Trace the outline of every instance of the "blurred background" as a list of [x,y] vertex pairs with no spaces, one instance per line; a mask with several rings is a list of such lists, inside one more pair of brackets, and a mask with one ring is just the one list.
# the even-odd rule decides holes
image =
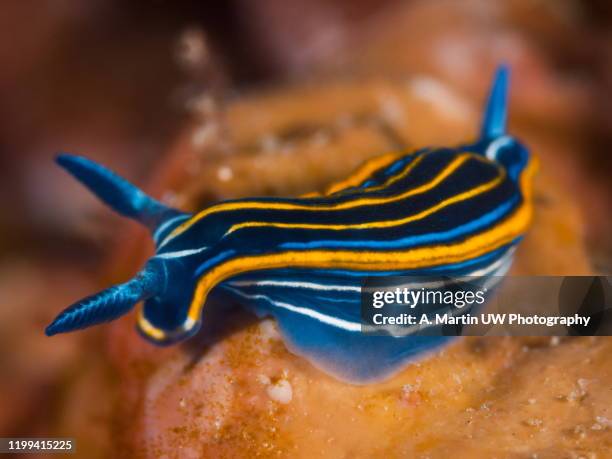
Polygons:
[[[506,61],[513,69],[511,120],[525,136],[533,135],[558,149],[558,156],[548,162],[578,201],[586,229],[584,235],[594,271],[609,272],[611,255],[612,89],[612,4],[604,0],[411,1],[387,0],[234,0],[225,2],[89,0],[27,1],[3,1],[0,26],[0,436],[79,435],[81,443],[101,454],[115,432],[109,426],[115,402],[114,388],[121,383],[113,367],[102,358],[104,343],[97,329],[55,342],[52,347],[43,335],[44,326],[54,314],[78,298],[95,290],[100,273],[114,248],[135,234],[124,229],[131,226],[108,212],[52,163],[57,151],[75,152],[94,158],[139,184],[154,183],[159,164],[190,125],[200,126],[189,134],[194,145],[217,140],[223,135],[223,106],[242,97],[294,86],[382,78],[398,79],[419,75],[423,97],[443,101],[448,112],[461,114],[461,99],[480,101],[495,65]],[[383,108],[393,117],[392,102]]]

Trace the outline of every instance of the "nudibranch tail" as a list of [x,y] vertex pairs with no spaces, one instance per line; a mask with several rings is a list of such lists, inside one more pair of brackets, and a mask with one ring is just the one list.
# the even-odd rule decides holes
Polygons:
[[69,307],[59,314],[55,319],[45,330],[47,336],[68,332],[113,320],[127,313],[140,301],[151,297],[158,293],[160,286],[164,284],[164,272],[152,263],[148,263],[140,273],[132,279],[122,284],[116,285],[91,296],[85,298]]
[[493,84],[490,91],[485,109],[485,113],[481,129],[481,140],[491,140],[499,137],[505,135],[506,131],[507,108],[507,104],[509,80],[509,70],[507,66],[502,65],[497,69]]
[[83,184],[101,200],[121,215],[131,218],[148,227],[153,233],[165,223],[186,214],[175,209],[171,208],[148,196],[141,190],[110,170],[86,158],[68,154],[60,154],[57,158],[57,163]]

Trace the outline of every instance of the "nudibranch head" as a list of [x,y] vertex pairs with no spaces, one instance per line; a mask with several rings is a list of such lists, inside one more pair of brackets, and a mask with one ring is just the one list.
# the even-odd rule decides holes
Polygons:
[[534,166],[524,145],[506,133],[508,69],[499,68],[487,104],[480,136],[475,142],[453,148],[430,148],[408,153],[392,153],[370,160],[350,177],[329,187],[326,192],[295,198],[252,198],[221,202],[192,215],[171,208],[150,197],[114,173],[85,158],[61,154],[57,162],[117,212],[140,222],[149,229],[156,244],[156,252],[133,279],[80,301],[62,312],[46,330],[48,335],[66,332],[114,319],[128,312],[137,303],[145,301],[138,317],[138,327],[143,336],[157,344],[169,344],[192,336],[200,326],[201,312],[209,293],[215,288],[261,315],[274,315],[290,347],[326,367],[341,367],[339,374],[347,379],[363,381],[389,370],[402,361],[445,341],[446,337],[410,336],[398,339],[360,335],[360,286],[362,277],[396,275],[501,276],[509,269],[514,248],[525,232],[531,216],[530,181]]
[[[164,321],[164,323],[183,322],[185,318],[177,319],[179,308],[175,307],[182,301],[188,304],[189,298],[182,299],[182,292],[189,292],[193,285],[188,285],[189,276],[184,273],[180,264],[172,263],[172,254],[160,255],[151,258],[137,275],[125,283],[113,286],[94,295],[87,297],[64,310],[45,330],[49,336],[86,327],[115,319],[128,312],[139,302],[144,300],[153,321]],[[120,214],[138,221],[148,228],[156,242],[160,240],[183,221],[189,218],[188,214],[171,208],[150,197],[130,183],[104,167],[86,158],[67,154],[60,154],[57,158],[57,163],[90,189],[104,202]],[[160,308],[160,304],[165,303],[162,299],[172,301],[173,307]]]

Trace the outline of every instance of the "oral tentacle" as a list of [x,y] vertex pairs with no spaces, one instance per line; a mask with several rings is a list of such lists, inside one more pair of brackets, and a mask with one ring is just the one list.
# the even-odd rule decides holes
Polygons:
[[141,190],[115,173],[95,162],[83,157],[69,154],[61,154],[56,158],[57,163],[74,177],[111,208],[122,215],[135,220],[144,225],[154,234],[171,220],[182,220],[178,217],[188,218],[187,214],[167,206],[147,195]]
[[149,263],[136,277],[122,284],[116,285],[78,301],[61,312],[45,330],[47,336],[68,332],[117,319],[131,310],[138,302],[158,294],[164,283],[162,277],[164,273]]

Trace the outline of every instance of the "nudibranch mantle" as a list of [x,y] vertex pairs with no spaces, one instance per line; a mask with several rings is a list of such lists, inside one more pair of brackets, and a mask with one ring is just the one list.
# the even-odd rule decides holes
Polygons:
[[502,276],[509,268],[515,246],[527,230],[532,213],[531,182],[535,164],[524,145],[506,133],[508,70],[500,66],[490,92],[479,140],[454,148],[427,148],[408,153],[389,153],[370,160],[349,177],[324,191],[296,198],[267,197],[232,200],[218,203],[192,215],[163,205],[112,172],[82,156],[60,155],[57,162],[117,212],[149,227],[156,245],[156,253],[133,279],[79,301],[62,312],[45,330],[49,336],[116,319],[144,300],[137,321],[139,331],[152,342],[163,345],[184,340],[198,331],[207,297],[213,289],[262,316],[273,315],[290,349],[343,380],[362,383],[387,377],[410,360],[448,341],[448,336],[374,336],[361,333],[361,280],[367,276],[409,275],[466,276]]

